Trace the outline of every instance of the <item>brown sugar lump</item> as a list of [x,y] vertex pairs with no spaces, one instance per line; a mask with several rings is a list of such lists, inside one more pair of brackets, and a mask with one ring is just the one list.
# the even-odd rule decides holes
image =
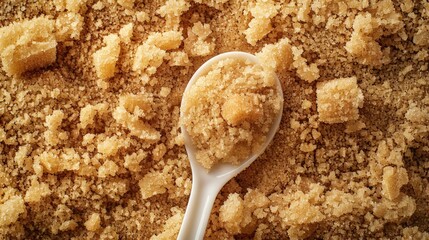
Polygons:
[[402,230],[402,239],[422,239],[426,240],[429,239],[429,232],[419,231],[419,227],[407,227]]
[[127,9],[131,9],[134,5],[134,1],[136,0],[117,0],[118,4]]
[[248,29],[245,30],[244,33],[246,37],[247,42],[253,46],[255,46],[258,41],[260,40],[270,32],[273,28],[271,24],[271,20],[267,18],[253,18],[249,23]]
[[148,154],[141,149],[140,150],[124,157],[124,167],[128,169],[129,171],[134,172],[139,172],[141,169],[140,162],[146,159],[147,155]]
[[382,198],[381,202],[375,204],[373,209],[374,215],[380,218],[383,218],[390,222],[396,222],[399,220],[410,217],[413,215],[416,210],[416,200],[411,197],[401,193],[398,198],[393,201],[386,198]]
[[131,39],[131,38],[133,35],[133,27],[134,27],[133,23],[129,23],[125,25],[119,30],[119,35],[122,42],[126,43],[130,43]]
[[53,151],[46,151],[35,157],[35,167],[37,166],[37,161],[43,167],[42,174],[44,169],[47,173],[55,173],[59,172],[63,170],[63,167],[60,159],[57,153]]
[[88,0],[53,0],[54,4],[57,11],[62,11],[67,10],[71,12],[77,13],[83,8],[87,1]]
[[144,94],[128,94],[119,97],[119,104],[113,112],[112,115],[116,122],[120,124],[129,130],[130,134],[138,137],[149,142],[155,142],[159,140],[161,136],[159,132],[144,120],[149,120],[153,115],[152,107],[151,102],[153,101],[151,97]]
[[257,57],[263,66],[268,69],[272,71],[280,71],[284,70],[289,69],[291,65],[293,60],[292,49],[288,39],[284,38],[274,44],[268,44],[263,47],[261,51],[256,54]]
[[104,164],[98,169],[98,177],[103,178],[110,176],[115,176],[119,169],[119,166],[114,162],[110,160],[105,161],[107,162],[102,163]]
[[46,120],[45,125],[48,129],[44,132],[44,136],[45,140],[48,145],[57,145],[60,141],[61,140],[66,137],[66,133],[60,131],[60,126],[64,118],[64,114],[62,110],[54,110],[52,114],[47,116],[46,115]]
[[0,53],[4,71],[10,76],[15,75],[19,75],[27,71],[48,66],[56,61],[56,50],[57,42],[54,33],[54,21],[49,19],[46,17],[40,17],[20,22],[16,22],[0,29]]
[[383,36],[388,36],[397,33],[402,29],[404,25],[401,19],[401,14],[397,12],[393,3],[391,0],[386,0],[375,3],[372,7],[374,11],[371,13],[365,12],[357,14],[353,22],[353,31],[350,40],[346,43],[345,48],[358,62],[365,65],[376,66],[387,63],[390,61],[389,57],[377,41]]
[[17,221],[19,217],[19,215],[25,212],[25,206],[24,201],[21,196],[13,196],[8,199],[8,200],[1,204],[0,205],[0,227],[7,226]]
[[176,49],[181,45],[183,38],[182,33],[179,31],[168,31],[163,33],[157,32],[153,33],[149,35],[147,42],[148,44],[153,45],[163,50],[169,50]]
[[362,64],[368,65],[372,65],[376,66],[382,64],[382,59],[383,53],[380,45],[373,39],[369,37],[360,34],[356,32],[353,32],[350,41],[347,42],[345,47],[348,52],[353,56]]
[[101,115],[107,112],[108,106],[106,103],[98,103],[100,104],[93,105],[89,104],[84,107],[80,110],[79,121],[80,119],[80,126],[84,129],[93,124],[94,124],[96,115]]
[[183,51],[178,51],[176,52],[172,52],[168,54],[169,63],[167,63],[171,66],[191,66],[192,64],[190,61],[187,53]]
[[383,197],[384,195],[387,199],[392,200],[396,199],[400,194],[400,190],[402,186],[408,183],[409,179],[408,180],[408,175],[406,169],[402,167],[394,167],[388,166],[384,168],[383,169],[382,191]]
[[248,189],[248,192],[245,194],[244,199],[239,196],[239,194],[235,193],[229,194],[227,199],[219,209],[219,219],[228,233],[233,234],[244,233],[256,223],[255,219],[260,219],[265,218],[268,214],[263,210],[270,204],[270,200],[262,193],[257,189],[256,190]]
[[200,76],[184,95],[182,123],[186,128],[197,150],[196,158],[205,168],[209,169],[219,162],[238,164],[252,154],[260,149],[275,118],[281,110],[283,100],[277,90],[276,77],[272,71],[264,71],[263,66],[248,61],[234,58],[228,58],[214,63],[205,73]]
[[243,216],[244,207],[243,204],[243,199],[236,193],[228,195],[228,198],[219,209],[219,219],[224,225],[224,226],[229,233],[234,234],[240,233],[241,228],[240,224],[242,220]]
[[96,213],[92,213],[88,218],[88,219],[84,224],[85,228],[89,231],[97,231],[100,227],[101,220],[100,218],[100,214]]
[[138,11],[134,14],[136,14],[136,20],[141,23],[142,23],[146,22],[150,20],[149,14],[147,12],[143,11]]
[[166,27],[170,29],[175,29],[179,27],[180,22],[180,18],[183,13],[189,10],[190,4],[185,0],[167,0],[165,4],[166,5],[161,6],[156,12],[162,17],[166,18]]
[[65,13],[60,13],[56,20],[55,21],[55,35],[57,42],[61,42],[72,39],[77,40],[79,40],[80,36],[80,32],[82,31],[83,27],[83,18],[80,14],[71,12],[63,12]]
[[371,14],[367,13],[365,14],[360,14],[355,17],[353,24],[353,30],[350,40],[346,44],[345,49],[362,64],[368,65],[372,65],[376,66],[382,64],[383,53],[380,45],[376,40],[379,36],[374,35],[374,32],[379,28],[379,22],[373,18]]
[[45,125],[48,129],[53,130],[57,130],[60,126],[63,120],[65,115],[63,111],[61,110],[54,110],[52,114],[48,115],[45,120],[46,120]]
[[122,141],[116,136],[112,136],[114,137],[109,137],[105,138],[102,142],[98,143],[97,148],[98,152],[102,154],[107,157],[112,156],[114,156],[118,151],[122,145]]
[[357,77],[351,77],[349,78],[341,78],[319,83],[317,85],[317,108],[319,115],[319,120],[326,123],[340,123],[352,120],[357,120],[359,117],[359,108],[363,106],[363,101],[364,99],[363,94],[357,83]]
[[403,12],[408,13],[412,12],[413,8],[414,8],[414,4],[413,0],[405,0],[401,3],[400,7]]
[[166,51],[161,49],[154,45],[148,43],[144,43],[144,44],[139,46],[136,51],[134,58],[133,66],[132,67],[133,71],[140,73],[146,72],[147,74],[151,75],[155,73],[157,68],[163,63],[164,56],[166,55]]
[[417,28],[417,32],[414,34],[413,39],[413,43],[419,46],[428,46],[429,44],[429,26],[427,25],[422,25]]
[[429,110],[426,108],[420,108],[416,106],[414,104],[410,106],[405,115],[405,119],[413,123],[422,124],[423,124],[429,120]]
[[36,180],[34,180],[31,185],[29,189],[27,191],[24,198],[25,202],[40,202],[42,198],[51,194],[51,190],[49,189],[49,185],[45,183],[40,183]]
[[149,239],[152,240],[161,240],[176,239],[179,232],[181,226],[182,220],[184,217],[184,213],[180,210],[174,207],[172,210],[174,214],[172,217],[168,218],[163,227],[163,231],[159,234],[158,235],[154,235]]
[[81,162],[80,161],[81,159],[78,153],[72,148],[65,148],[60,151],[56,149],[47,150],[38,155],[34,157],[33,169],[37,176],[42,176],[44,172],[53,174],[58,173],[64,171],[74,171],[79,170]]
[[222,106],[221,112],[221,116],[225,119],[228,124],[232,126],[236,126],[246,121],[256,121],[262,117],[262,110],[259,105],[259,101],[254,101],[255,98],[252,96],[242,96],[237,94],[232,96],[228,99],[225,102]]
[[203,24],[200,22],[196,22],[192,28],[188,28],[188,36],[184,42],[184,48],[187,53],[191,56],[206,56],[212,54],[215,48],[214,38],[213,40],[208,37],[211,35],[212,31],[209,24]]
[[271,20],[278,12],[278,7],[273,0],[258,0],[250,10],[251,13],[254,18],[249,22],[248,28],[243,32],[246,38],[247,42],[253,46],[255,46],[257,42],[267,35],[272,29]]
[[167,169],[165,169],[161,172],[152,172],[148,173],[139,181],[138,186],[139,184],[141,194],[143,199],[147,199],[153,196],[158,194],[162,194],[166,192],[169,187],[170,189],[173,185],[173,180],[172,176],[168,173]]
[[116,34],[111,34],[105,37],[104,37],[103,41],[106,46],[101,48],[93,54],[93,62],[98,79],[99,78],[103,80],[108,79],[114,76],[116,68],[116,64],[120,53],[120,37]]
[[318,65],[314,63],[308,64],[306,59],[302,56],[303,50],[296,47],[292,47],[293,58],[293,62],[292,64],[295,69],[296,67],[296,72],[299,78],[305,81],[310,83],[316,80],[320,77],[319,70],[317,66]]

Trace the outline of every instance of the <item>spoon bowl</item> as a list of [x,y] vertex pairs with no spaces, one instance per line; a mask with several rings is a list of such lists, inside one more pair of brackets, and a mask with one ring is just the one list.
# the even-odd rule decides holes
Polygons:
[[[263,153],[270,143],[279,127],[282,116],[283,102],[282,100],[280,111],[273,122],[267,136],[266,141],[259,150],[251,155],[239,164],[235,165],[228,163],[218,163],[209,170],[205,169],[197,160],[195,156],[197,149],[192,143],[192,139],[189,135],[185,126],[181,124],[181,131],[184,137],[184,141],[192,171],[192,180],[193,178],[192,189],[186,211],[179,234],[177,239],[183,240],[188,239],[203,239],[212,207],[215,199],[220,190],[227,182],[249,166],[257,157]],[[215,63],[224,59],[231,58],[246,60],[256,64],[260,64],[257,58],[251,54],[243,52],[228,52],[216,56],[204,63],[194,74],[186,87],[185,94],[199,77],[207,72],[210,67]],[[283,100],[283,94],[280,82],[276,76],[278,94]],[[186,104],[186,99],[182,99],[180,117],[182,118],[184,104]]]

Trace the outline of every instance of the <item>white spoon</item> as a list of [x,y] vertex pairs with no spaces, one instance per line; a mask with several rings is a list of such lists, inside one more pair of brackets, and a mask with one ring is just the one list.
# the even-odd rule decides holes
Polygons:
[[[184,136],[184,140],[191,166],[193,183],[191,192],[185,215],[182,224],[177,240],[192,240],[203,239],[213,204],[220,189],[231,179],[246,168],[261,154],[262,154],[273,138],[279,126],[281,120],[283,107],[283,101],[278,115],[274,121],[267,135],[266,141],[259,151],[250,156],[247,160],[242,161],[240,165],[234,165],[226,163],[218,163],[208,171],[198,163],[195,157],[196,150],[188,133],[184,125],[181,125],[181,130]],[[186,87],[185,91],[186,93],[202,73],[203,75],[210,66],[217,62],[226,58],[236,58],[248,60],[259,65],[258,59],[254,55],[243,52],[228,52],[216,56],[204,63],[194,74]],[[283,94],[279,80],[277,78],[277,89],[279,94],[283,100]],[[182,99],[180,114],[182,118],[184,103],[187,99]]]

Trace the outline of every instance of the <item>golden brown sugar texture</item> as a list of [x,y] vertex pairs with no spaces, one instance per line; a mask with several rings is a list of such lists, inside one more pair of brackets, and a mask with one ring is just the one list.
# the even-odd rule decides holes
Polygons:
[[209,169],[220,163],[226,163],[239,164],[253,154],[259,151],[266,140],[267,135],[280,111],[283,99],[277,89],[277,81],[274,71],[265,71],[261,65],[253,63],[248,60],[230,57],[214,63],[192,83],[189,89],[183,96],[182,116],[181,121],[196,149],[195,158],[204,167]]
[[[279,130],[270,146],[251,166],[228,182],[217,197],[204,239],[429,239],[429,96],[428,47],[429,4],[427,0],[386,0],[368,1],[300,0],[280,1],[258,0],[156,0],[152,1],[112,0],[85,0],[24,1],[6,0],[0,4],[0,235],[0,239],[173,239],[177,236],[191,189],[192,177],[179,122],[181,98],[191,76],[209,58],[227,51],[245,51],[256,55],[266,68],[276,72],[284,92],[283,118]],[[112,77],[104,79],[98,78],[93,59],[99,50],[107,58],[100,58],[100,71]],[[109,35],[116,36],[110,45],[102,40]],[[363,97],[363,106],[359,106],[359,90]],[[317,95],[322,89],[322,101]]]
[[363,107],[364,96],[361,90],[358,86],[356,77],[349,78],[341,78],[318,83],[316,87],[317,101],[317,105],[319,116],[319,121],[327,123],[337,123],[346,122],[352,120],[357,120],[359,117],[359,108]]
[[56,61],[56,49],[57,43],[53,34],[54,26],[54,22],[46,17],[41,17],[10,25],[1,29],[0,34],[1,38],[0,45],[0,51],[3,68],[4,70],[9,76],[22,74],[23,72],[46,66]]

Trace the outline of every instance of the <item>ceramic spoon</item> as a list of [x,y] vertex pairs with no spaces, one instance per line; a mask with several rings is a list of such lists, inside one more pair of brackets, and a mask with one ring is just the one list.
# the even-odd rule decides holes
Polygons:
[[[278,115],[273,122],[265,142],[259,151],[249,156],[247,160],[242,161],[239,165],[234,165],[227,163],[219,163],[209,170],[206,169],[199,164],[195,157],[196,149],[193,145],[191,137],[189,136],[185,126],[181,124],[181,130],[184,136],[184,140],[192,171],[192,189],[186,211],[179,234],[177,239],[182,240],[199,240],[203,239],[213,204],[219,191],[227,182],[249,166],[260,154],[262,154],[273,138],[279,126],[282,116],[283,102]],[[186,87],[185,94],[192,85],[202,74],[206,73],[209,67],[219,61],[228,58],[235,58],[248,60],[259,65],[258,59],[254,55],[243,52],[228,52],[216,56],[204,63],[194,74]],[[277,78],[277,91],[283,100],[283,94],[279,80]],[[183,97],[181,105],[181,118],[183,114],[183,107],[187,100]]]

